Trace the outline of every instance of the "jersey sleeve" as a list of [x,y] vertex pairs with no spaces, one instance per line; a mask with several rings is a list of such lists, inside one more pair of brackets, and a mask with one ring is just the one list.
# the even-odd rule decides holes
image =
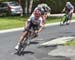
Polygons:
[[64,6],[71,10],[72,9],[74,9],[74,6],[71,4],[68,5],[67,3],[66,6]]
[[40,16],[39,21],[40,19],[40,26],[43,26],[43,20]]

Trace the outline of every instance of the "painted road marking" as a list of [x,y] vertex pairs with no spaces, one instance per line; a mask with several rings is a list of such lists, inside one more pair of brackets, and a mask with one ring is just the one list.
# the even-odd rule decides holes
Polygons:
[[41,46],[45,46],[56,45],[63,44],[67,42],[72,40],[74,37],[59,37],[61,38],[57,38],[44,43],[40,44]]
[[75,56],[75,46],[58,46],[57,49],[55,49],[49,52],[48,55],[49,55],[52,56],[50,55],[55,56],[62,56],[71,57]]

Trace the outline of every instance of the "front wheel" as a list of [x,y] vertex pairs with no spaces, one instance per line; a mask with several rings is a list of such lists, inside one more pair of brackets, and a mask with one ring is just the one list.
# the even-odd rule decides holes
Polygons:
[[24,52],[24,50],[27,46],[27,42],[25,40],[24,43],[20,43],[19,47],[17,51],[17,54],[20,55]]
[[19,55],[21,55],[23,47],[23,46],[20,42],[19,48],[18,48],[16,53]]

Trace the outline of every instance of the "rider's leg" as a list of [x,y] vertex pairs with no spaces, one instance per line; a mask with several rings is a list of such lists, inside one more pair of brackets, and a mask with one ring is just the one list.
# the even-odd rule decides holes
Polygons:
[[65,17],[65,21],[64,19],[63,23],[64,25],[67,20]]
[[68,20],[69,19],[67,14],[65,17],[65,21],[64,19],[63,24],[65,24]]
[[72,14],[69,15],[69,19],[68,23],[71,23],[72,18]]
[[23,32],[20,38],[18,43],[22,43],[24,39],[27,35],[27,31]]
[[67,22],[68,24],[71,23],[72,15],[74,10],[73,9],[69,11],[68,14],[68,21]]
[[72,15],[73,14],[68,14],[67,18],[66,25],[69,25],[71,21]]

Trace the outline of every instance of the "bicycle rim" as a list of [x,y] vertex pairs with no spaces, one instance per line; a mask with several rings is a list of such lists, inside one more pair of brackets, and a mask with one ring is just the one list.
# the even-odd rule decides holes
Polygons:
[[20,44],[18,49],[17,52],[18,55],[21,55],[23,47],[22,48],[22,44]]

